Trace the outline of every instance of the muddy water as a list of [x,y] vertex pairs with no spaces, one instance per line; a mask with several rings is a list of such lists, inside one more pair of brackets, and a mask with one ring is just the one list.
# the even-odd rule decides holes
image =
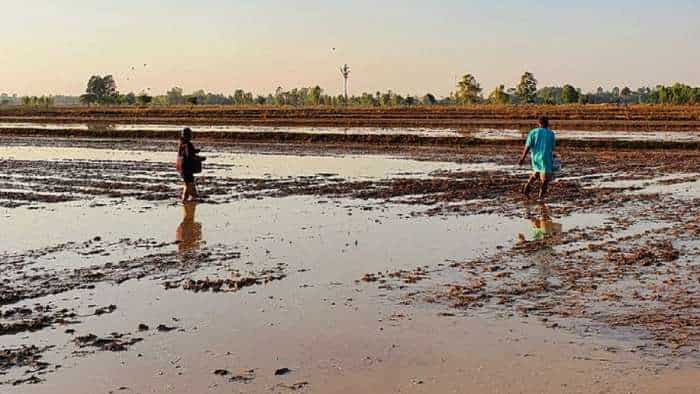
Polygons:
[[[610,221],[610,214],[589,212],[558,216],[532,219],[539,207],[523,207],[520,214],[418,215],[412,205],[323,196],[293,196],[244,200],[184,207],[171,200],[155,201],[102,197],[1,209],[0,261],[8,265],[2,276],[20,286],[32,284],[31,275],[46,275],[48,288],[78,268],[118,266],[121,262],[159,254],[182,264],[183,273],[153,272],[123,281],[105,279],[87,287],[66,287],[56,294],[41,295],[5,305],[1,308],[42,305],[77,312],[70,322],[54,322],[44,329],[0,336],[0,348],[7,349],[21,345],[52,346],[41,358],[52,365],[49,373],[31,372],[32,367],[11,368],[0,381],[13,381],[35,375],[44,381],[34,385],[0,386],[3,392],[49,393],[142,392],[428,392],[510,392],[516,384],[520,392],[662,392],[672,386],[675,392],[693,392],[698,373],[683,361],[638,354],[635,340],[616,339],[612,336],[585,336],[546,327],[542,320],[503,314],[461,312],[444,315],[444,309],[425,302],[407,302],[405,292],[360,281],[365,274],[424,268],[430,271],[457,261],[485,258],[524,239],[537,239],[541,227],[549,231],[598,228]],[[227,172],[250,178],[330,174],[343,177],[381,180],[409,173],[423,178],[438,170],[489,171],[505,169],[492,164],[462,164],[418,161],[381,156],[306,156],[214,153],[211,157],[211,178],[227,176]],[[72,160],[76,167],[101,160],[170,163],[171,153],[93,149],[53,149],[28,147],[0,149],[1,157],[59,164]],[[180,279],[226,278],[280,268],[285,277],[232,292],[194,292],[181,287],[169,289],[163,283]],[[143,339],[122,351],[86,351],[74,339],[91,333],[104,338],[113,333]],[[213,254],[216,258],[198,266],[189,255],[200,252]],[[117,307],[110,313],[95,315],[94,309],[110,305]],[[161,324],[174,330],[156,330]],[[465,280],[458,275],[445,280]]]
[[[494,129],[486,128],[473,130],[424,128],[414,128],[408,127],[398,128],[356,127],[275,127],[253,126],[223,125],[197,125],[194,130],[204,132],[257,133],[294,133],[318,135],[322,134],[337,135],[409,135],[425,137],[457,137],[461,136],[492,140],[515,139],[524,139],[526,135],[526,130],[510,129]],[[617,131],[557,130],[557,138],[569,140],[599,140],[597,139],[628,141],[666,141],[689,142],[700,141],[700,134],[696,131],[676,131],[672,132],[658,131]],[[7,129],[69,130],[118,131],[175,131],[180,130],[190,125],[138,124],[71,123],[0,122],[0,130]]]
[[[117,305],[117,311],[104,318],[88,318],[71,327],[80,335],[134,332],[140,323],[174,325],[183,331],[161,334],[149,332],[140,335],[146,339],[125,353],[105,353],[64,359],[73,349],[61,327],[16,337],[0,337],[0,343],[6,347],[24,344],[59,344],[45,359],[64,365],[41,385],[22,388],[21,392],[43,392],[60,388],[76,392],[104,392],[127,386],[131,392],[161,391],[186,392],[209,390],[216,392],[264,392],[274,385],[309,382],[310,390],[353,392],[352,376],[373,378],[375,368],[385,368],[391,379],[381,383],[388,390],[424,391],[422,384],[438,387],[457,387],[454,381],[465,364],[478,378],[471,377],[473,387],[504,389],[505,384],[492,382],[496,375],[510,375],[496,361],[503,356],[531,371],[556,359],[600,374],[619,375],[585,359],[600,351],[598,346],[563,334],[552,338],[552,333],[517,321],[496,322],[480,319],[452,320],[425,309],[404,307],[389,293],[353,283],[366,272],[406,269],[485,254],[497,246],[512,243],[519,233],[530,231],[531,224],[523,219],[478,215],[469,218],[404,218],[405,208],[389,206],[379,212],[362,210],[362,202],[347,201],[324,204],[308,199],[289,199],[197,207],[187,243],[196,247],[220,242],[242,252],[242,258],[220,268],[258,269],[282,262],[288,265],[288,279],[236,294],[196,294],[165,290],[152,280],[130,281],[118,286],[107,284],[88,291],[74,291],[30,301],[26,304],[50,302],[54,305],[89,312],[87,305]],[[19,250],[100,236],[110,242],[126,237],[175,241],[183,220],[182,206],[160,205],[139,214],[139,210],[59,206],[49,211],[17,210],[8,215],[5,228],[20,228],[34,237],[3,236],[3,248]],[[42,262],[51,269],[74,268],[133,256],[132,250],[114,250],[110,258],[61,253]],[[236,373],[253,369],[255,379],[243,385],[212,374],[218,368]],[[581,216],[561,219],[563,227],[600,224],[604,217]],[[556,390],[569,381],[556,379],[532,383],[534,388]],[[287,377],[275,378],[273,371],[284,366],[294,371]],[[614,362],[633,367],[636,361],[623,359]],[[432,330],[441,330],[440,340],[434,341]],[[196,275],[226,275],[215,270]],[[440,354],[442,367],[435,365],[436,351]],[[538,359],[535,363],[520,361],[529,357]],[[579,345],[566,345],[570,341],[578,341]]]
[[629,192],[635,194],[657,193],[664,194],[671,194],[678,198],[700,198],[700,173],[685,173],[665,176],[661,176],[646,180],[621,180],[596,182],[596,187],[625,188],[632,188],[637,189]]
[[[448,129],[404,128],[378,128],[356,127],[349,128],[337,127],[272,127],[225,125],[198,125],[193,128],[197,131],[210,132],[255,133],[267,133],[271,132],[286,133],[325,134],[360,135],[412,135],[430,137],[460,136],[456,131]],[[93,130],[97,131],[116,130],[164,131],[175,130],[181,130],[185,127],[191,127],[191,125],[136,124],[100,124],[78,123],[38,123],[16,122],[0,122],[0,129],[28,129],[61,130],[67,129],[74,130]]]
[[[672,132],[656,131],[634,131],[630,132],[620,131],[597,131],[575,130],[556,130],[557,138],[567,140],[595,140],[600,139],[609,140],[632,141],[672,141],[683,142],[700,141],[700,134],[696,131],[676,131]],[[522,130],[483,129],[476,132],[468,133],[473,137],[482,139],[499,140],[524,139],[527,135],[527,131]]]
[[[289,155],[246,153],[234,154],[215,152],[207,155],[207,164],[217,165],[219,168],[205,168],[204,175],[221,176],[234,176],[238,178],[256,178],[265,177],[278,178],[312,176],[320,174],[339,176],[346,178],[364,178],[368,179],[385,178],[409,175],[429,174],[437,170],[462,171],[516,170],[516,166],[491,163],[470,163],[460,164],[447,162],[421,161],[406,159],[383,155],[328,155],[324,156],[314,155],[295,156]],[[0,159],[37,161],[41,160],[56,161],[135,161],[151,163],[174,163],[175,154],[171,152],[162,152],[107,149],[79,148],[62,147],[58,148],[29,146],[0,146]],[[204,150],[207,146],[198,146]]]

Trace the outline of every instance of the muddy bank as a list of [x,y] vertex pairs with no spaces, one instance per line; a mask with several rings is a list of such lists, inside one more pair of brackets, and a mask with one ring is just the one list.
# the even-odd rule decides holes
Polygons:
[[[456,203],[477,200],[470,209],[480,212],[501,210],[522,200],[519,190],[524,177],[516,166],[507,171],[494,169],[487,171],[445,171],[417,176],[398,174],[390,179],[356,180],[330,173],[305,176],[236,178],[236,173],[240,171],[234,164],[208,164],[204,175],[198,178],[206,201],[212,203],[226,203],[241,199],[295,196],[303,195],[385,201],[390,200],[408,204],[430,205]],[[170,163],[128,160],[31,160],[5,159],[0,162],[4,176],[0,184],[0,206],[9,207],[31,204],[76,201],[97,197],[111,199],[113,204],[128,198],[146,201],[174,201],[180,191],[180,180]],[[620,195],[621,188],[589,187],[593,181],[619,180],[645,178],[652,179],[661,174],[678,173],[694,174],[700,171],[697,152],[682,150],[657,150],[653,151],[561,148],[560,153],[565,160],[567,173],[584,179],[569,179],[563,176],[552,190],[551,199],[565,203],[562,209],[571,210],[625,203],[638,197]],[[450,159],[463,164],[478,164],[490,159],[492,166],[512,164],[517,154],[516,148],[505,151],[489,147],[476,147],[472,149],[438,154],[441,160]],[[429,212],[437,212],[444,209],[454,212],[461,209],[458,204],[447,207],[433,207]],[[694,175],[681,180],[688,182],[695,180]],[[121,141],[114,141],[110,146],[118,146]],[[658,165],[649,167],[650,160]],[[92,204],[111,203],[97,201]],[[436,159],[428,156],[421,159]]]
[[[458,137],[452,136],[448,137],[426,136],[403,134],[377,134],[373,135],[345,134],[315,134],[300,132],[221,132],[204,131],[195,133],[197,140],[207,143],[216,142],[234,144],[240,143],[325,145],[323,144],[366,146],[416,146],[466,148],[480,145],[493,146],[519,146],[523,144],[522,139],[486,139],[471,137],[467,135]],[[126,139],[144,139],[177,140],[180,130],[132,130],[98,129],[93,130],[24,128],[15,129],[7,128],[2,130],[0,138],[23,137],[81,138]],[[558,142],[559,147],[582,148],[650,149],[681,149],[696,150],[700,149],[700,141],[674,141],[599,139],[591,140],[569,139],[562,138]]]
[[381,108],[287,108],[253,107],[199,106],[129,108],[122,107],[8,108],[0,110],[0,120],[10,121],[63,122],[86,121],[98,121],[112,123],[154,122],[159,123],[220,124],[286,126],[405,127],[417,126],[426,127],[528,127],[539,114],[547,114],[559,127],[610,128],[621,130],[640,128],[652,128],[665,130],[694,129],[700,124],[700,111],[697,106],[657,106],[573,105],[569,106],[492,106]]
[[[562,148],[566,171],[555,182],[545,205],[518,193],[527,171],[512,165],[519,147],[474,146],[464,149],[405,149],[402,158],[386,158],[284,146],[267,147],[251,157],[225,155],[243,148],[221,143],[207,147],[212,161],[199,179],[205,199],[196,211],[175,205],[180,186],[169,147],[148,141],[80,141],[77,146],[103,147],[86,153],[65,141],[48,141],[52,149],[17,150],[0,161],[1,212],[13,229],[30,229],[38,240],[25,240],[13,232],[0,256],[4,274],[0,286],[0,372],[6,385],[17,384],[31,392],[76,386],[122,391],[230,392],[343,390],[335,385],[355,377],[394,376],[381,386],[410,392],[439,391],[450,382],[498,392],[491,384],[461,381],[466,364],[487,380],[514,373],[500,368],[504,360],[532,373],[550,367],[553,377],[564,374],[559,365],[587,371],[580,377],[568,376],[553,385],[531,385],[532,391],[560,392],[575,380],[578,388],[618,381],[617,387],[637,387],[623,376],[668,373],[671,367],[698,359],[698,243],[700,159],[696,150]],[[271,149],[282,155],[271,161],[265,156]],[[485,320],[486,328],[473,324],[475,316]],[[437,346],[443,359],[431,357]],[[106,383],[103,370],[114,371]],[[149,148],[130,152],[142,143]],[[425,365],[440,365],[441,373]]]

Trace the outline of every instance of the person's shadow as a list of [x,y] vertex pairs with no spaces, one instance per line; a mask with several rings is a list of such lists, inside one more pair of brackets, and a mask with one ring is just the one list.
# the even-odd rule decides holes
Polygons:
[[178,244],[178,252],[184,255],[190,252],[196,251],[201,247],[202,241],[202,224],[195,221],[196,203],[194,202],[183,204],[182,212],[183,214],[183,218],[176,231],[176,240]]

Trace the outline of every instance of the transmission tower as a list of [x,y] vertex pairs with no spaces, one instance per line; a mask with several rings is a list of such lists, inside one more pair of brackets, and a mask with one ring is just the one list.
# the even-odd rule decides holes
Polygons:
[[344,80],[344,95],[345,103],[347,106],[348,100],[348,90],[347,88],[348,84],[348,80],[350,72],[350,67],[346,64],[340,68],[340,72]]

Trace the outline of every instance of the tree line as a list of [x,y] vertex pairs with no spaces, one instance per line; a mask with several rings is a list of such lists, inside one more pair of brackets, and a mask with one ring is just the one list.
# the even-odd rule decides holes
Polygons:
[[484,99],[480,85],[474,76],[470,74],[465,75],[457,84],[457,90],[450,95],[453,104],[477,104],[482,103],[506,105],[529,104],[544,104],[549,105],[572,104],[672,104],[676,105],[695,104],[700,104],[700,88],[678,83],[668,86],[658,85],[654,88],[644,87],[633,90],[628,87],[615,87],[608,91],[600,87],[594,92],[584,93],[581,89],[568,84],[561,86],[546,86],[538,89],[538,81],[532,73],[526,71],[521,77],[519,83],[514,87],[507,88],[503,85],[498,86]]
[[510,87],[499,85],[485,97],[480,84],[474,75],[466,74],[456,83],[455,90],[445,97],[437,97],[430,93],[420,96],[399,94],[391,90],[350,96],[326,94],[320,86],[296,88],[286,90],[281,87],[266,95],[257,95],[239,88],[229,95],[199,90],[186,94],[182,88],[174,87],[162,95],[152,95],[146,91],[122,94],[118,90],[116,82],[112,75],[93,76],[88,80],[85,93],[78,97],[64,96],[29,96],[21,97],[0,94],[0,105],[46,106],[61,105],[121,105],[130,106],[213,105],[319,106],[351,106],[392,107],[422,105],[460,105],[483,104],[508,105],[539,104],[555,105],[566,104],[700,104],[700,88],[678,83],[669,86],[641,87],[633,90],[628,87],[614,87],[609,90],[600,87],[593,92],[585,92],[571,85],[538,87],[538,81],[532,73],[525,72],[516,86]]

